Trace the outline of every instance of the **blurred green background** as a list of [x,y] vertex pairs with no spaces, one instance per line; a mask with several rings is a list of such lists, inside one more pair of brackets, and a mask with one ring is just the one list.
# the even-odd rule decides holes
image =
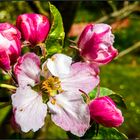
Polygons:
[[[122,126],[117,129],[124,133],[130,138],[140,138],[140,95],[140,49],[139,44],[140,38],[140,2],[136,1],[129,1],[125,0],[119,1],[109,1],[104,1],[66,1],[52,1],[51,3],[55,5],[61,12],[64,23],[66,34],[65,53],[72,56],[76,58],[77,54],[76,51],[69,49],[67,45],[69,44],[68,39],[72,39],[76,40],[77,37],[87,23],[98,23],[103,22],[111,25],[115,36],[115,40],[114,47],[118,49],[121,55],[116,59],[109,64],[101,67],[101,85],[109,88],[115,92],[123,96],[127,106],[126,110],[122,109],[125,120]],[[0,110],[0,138],[45,138],[52,139],[61,138],[66,139],[67,137],[66,133],[61,129],[53,124],[48,116],[46,126],[35,134],[34,137],[32,132],[25,134],[20,135],[14,131],[12,129],[9,125],[10,121],[10,117],[12,113],[10,107],[6,107]],[[9,22],[15,24],[16,17],[20,14],[31,12],[40,13],[48,16],[48,11],[47,2],[45,1],[40,2],[38,1],[33,2],[33,1],[18,1],[8,2],[0,2],[0,22]],[[6,101],[10,99],[5,95],[8,95],[8,90],[0,88],[0,100]],[[1,70],[0,72],[0,83],[4,82],[9,83],[9,78],[6,74],[5,76]],[[129,50],[123,55],[124,50]]]

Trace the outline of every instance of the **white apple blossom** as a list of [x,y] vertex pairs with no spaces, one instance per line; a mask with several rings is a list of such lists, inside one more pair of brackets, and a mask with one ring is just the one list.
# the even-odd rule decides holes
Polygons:
[[[17,61],[19,62],[15,66],[14,71],[18,81],[19,86],[16,91],[16,93],[12,95],[12,101],[13,107],[15,111],[15,119],[16,123],[20,126],[22,131],[27,132],[31,130],[36,131],[44,125],[46,114],[47,116],[47,108],[51,114],[52,120],[55,124],[59,126],[65,130],[70,132],[78,136],[83,136],[88,128],[90,127],[90,116],[88,106],[84,101],[81,95],[81,90],[82,91],[88,94],[91,90],[97,86],[99,82],[99,78],[96,70],[93,66],[83,62],[79,62],[72,64],[72,58],[63,54],[55,54],[45,62],[42,66],[42,71],[40,68],[40,58],[33,53],[27,53]],[[48,102],[43,98],[42,100],[42,94],[46,94],[48,98],[47,97]],[[44,76],[43,80],[41,80],[40,76]]]

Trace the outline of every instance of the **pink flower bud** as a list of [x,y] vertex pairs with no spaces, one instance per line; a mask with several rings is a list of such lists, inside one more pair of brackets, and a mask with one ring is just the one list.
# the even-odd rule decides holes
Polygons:
[[101,65],[109,63],[118,53],[116,49],[114,47],[113,49],[114,36],[111,32],[111,27],[109,25],[105,24],[91,24],[87,25],[81,34],[79,38],[78,43],[77,42],[80,51],[80,55],[87,61],[89,61],[93,63],[98,63],[96,64]]
[[116,109],[116,106],[112,99],[107,96],[103,96],[105,97],[100,97],[95,99],[90,102],[89,106],[91,118],[98,123],[99,123],[107,127],[117,127],[121,125],[123,123],[124,119],[121,112],[117,107]]
[[49,21],[47,17],[39,14],[29,13],[31,14],[25,14],[19,15],[16,21],[16,25],[19,30],[21,31],[23,39],[25,39],[25,40],[30,42],[32,46],[34,46],[39,43],[44,42],[47,37],[48,33],[50,29],[50,25]]
[[14,64],[19,56],[21,51],[21,43],[20,41],[21,35],[18,29],[14,27],[14,26],[8,23],[0,23],[0,68],[4,69],[5,70],[10,70],[10,66]]

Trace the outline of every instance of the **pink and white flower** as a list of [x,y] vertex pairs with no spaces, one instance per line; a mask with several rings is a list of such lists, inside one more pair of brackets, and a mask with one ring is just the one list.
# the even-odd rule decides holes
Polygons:
[[19,58],[18,62],[15,66],[15,70],[14,70],[18,80],[19,86],[16,91],[16,93],[12,95],[12,102],[15,118],[16,123],[20,126],[22,131],[25,132],[27,132],[31,130],[36,131],[44,125],[44,121],[47,114],[47,105],[44,103],[43,102],[41,93],[39,92],[34,91],[31,87],[35,86],[36,83],[39,82],[38,79],[40,72],[39,65],[40,67],[40,60],[38,56],[37,56],[33,53],[28,53],[21,57]]
[[[98,74],[94,70],[92,66],[85,63],[80,62],[72,64],[72,59],[68,56],[61,54],[56,54],[46,61],[42,66],[42,72],[39,67],[40,63],[39,58],[33,53],[28,53],[21,57],[15,67],[14,71],[16,75],[19,85],[15,94],[12,95],[12,101],[13,107],[15,111],[15,117],[16,123],[20,126],[22,131],[27,132],[30,130],[36,131],[44,125],[44,121],[47,114],[47,109],[48,107],[53,122],[65,130],[70,132],[78,136],[83,136],[86,131],[90,126],[90,115],[88,105],[84,101],[81,95],[80,89],[81,90],[87,93],[91,91],[99,82]],[[47,104],[42,97],[43,93],[44,94],[48,95],[48,100]],[[44,81],[40,81],[41,74],[44,78]]]
[[115,58],[118,53],[116,49],[113,46],[114,40],[114,36],[111,31],[111,27],[109,25],[105,24],[101,23],[103,24],[91,24],[87,25],[81,34],[77,43],[78,47],[80,51],[80,55],[84,58],[84,60],[89,62],[98,64],[99,65],[103,65],[108,63],[114,58]]
[[0,68],[1,68],[7,71],[8,70],[10,70],[12,64],[13,65],[15,63],[20,54],[21,50],[21,45],[20,41],[21,35],[18,29],[12,25],[8,23],[0,23]]

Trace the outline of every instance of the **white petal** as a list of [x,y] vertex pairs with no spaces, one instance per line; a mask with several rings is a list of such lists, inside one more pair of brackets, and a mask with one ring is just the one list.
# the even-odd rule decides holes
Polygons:
[[20,58],[14,68],[14,71],[16,76],[18,80],[19,85],[22,86],[30,85],[32,86],[36,85],[34,84],[39,82],[40,70],[40,60],[38,56],[33,53],[26,53],[25,55]]
[[78,94],[79,90],[81,90],[88,94],[88,93],[96,87],[99,83],[99,75],[98,77],[99,68],[97,66],[90,64],[82,62],[79,62],[72,64],[70,73],[65,77],[60,79],[61,83],[61,85],[62,89],[66,91],[77,92]]
[[46,61],[42,64],[42,68],[41,75],[46,79],[50,76],[52,75],[50,71],[48,70],[47,65],[47,61]]
[[67,93],[63,93],[56,95],[55,99],[56,101],[56,103],[54,104],[51,103],[51,98],[50,101],[49,100],[48,105],[52,114],[51,116],[53,121],[54,121],[56,125],[60,126],[62,128],[67,131],[69,131],[75,135],[79,136],[83,136],[87,129],[89,128],[90,118],[89,110],[87,104],[85,104],[82,98],[79,94],[74,93],[70,93],[66,92]]
[[34,132],[41,128],[44,124],[44,121],[47,114],[47,105],[43,103],[42,98],[43,97],[31,89],[31,87],[27,87],[23,88],[19,87],[16,92],[16,93],[12,95],[12,102],[13,108],[15,112],[15,119],[16,123],[20,126],[22,131],[25,132],[29,132],[27,131],[33,130]]
[[109,24],[106,24],[100,23],[102,24],[95,24],[93,30],[94,32],[98,34],[103,32],[109,29],[111,29],[111,26],[107,25]]
[[50,59],[47,60],[47,67],[51,73],[53,75],[59,77],[63,77],[69,73],[70,71],[70,67],[72,62],[72,58],[63,54],[57,54],[53,55]]

